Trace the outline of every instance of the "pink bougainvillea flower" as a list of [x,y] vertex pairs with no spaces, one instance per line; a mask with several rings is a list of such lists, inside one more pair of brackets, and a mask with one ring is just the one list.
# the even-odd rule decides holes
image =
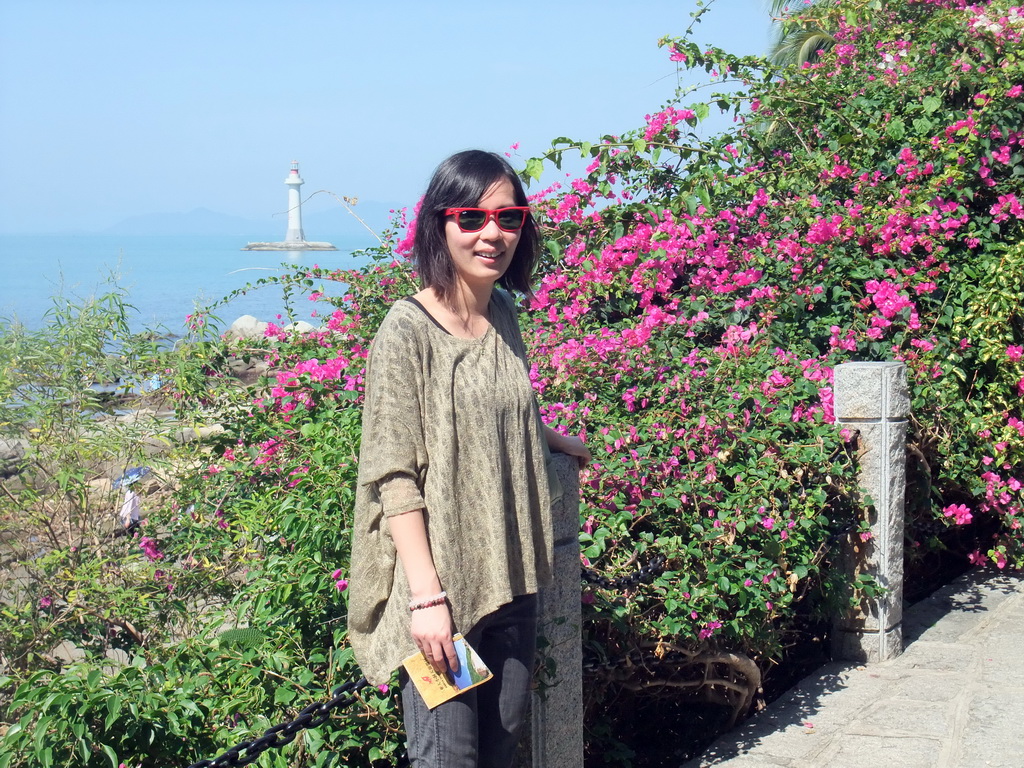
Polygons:
[[722,623],[717,621],[709,621],[705,626],[705,628],[701,629],[698,634],[700,639],[706,639],[712,636],[717,629],[721,628]]
[[139,547],[150,561],[154,561],[163,559],[163,555],[159,550],[155,541],[149,537],[143,536],[139,541]]
[[411,254],[416,230],[418,215],[422,206],[423,198],[421,197],[414,207],[413,214],[408,223],[405,237],[395,246],[395,252],[401,255],[407,255]]
[[963,504],[957,504],[955,505],[949,505],[943,508],[943,513],[945,517],[954,517],[956,525],[964,525],[969,524],[972,520],[972,514],[969,508]]
[[1018,345],[1009,345],[1006,349],[1006,356],[1012,361],[1017,361],[1024,357],[1024,346]]

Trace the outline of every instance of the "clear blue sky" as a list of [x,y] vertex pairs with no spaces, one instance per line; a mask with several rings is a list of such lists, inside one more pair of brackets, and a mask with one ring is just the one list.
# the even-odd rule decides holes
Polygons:
[[[186,212],[199,207],[246,218],[263,218],[282,209],[289,161],[299,159],[307,193],[324,187],[342,195],[403,205],[415,203],[433,167],[449,153],[474,146],[502,152],[519,141],[518,165],[562,135],[586,140],[636,127],[671,96],[676,85],[675,66],[655,43],[665,34],[681,34],[689,23],[694,0],[460,2],[311,0],[5,0],[0,11],[0,232],[98,231],[136,214]],[[694,37],[738,53],[765,53],[772,33],[763,0],[717,0]]]

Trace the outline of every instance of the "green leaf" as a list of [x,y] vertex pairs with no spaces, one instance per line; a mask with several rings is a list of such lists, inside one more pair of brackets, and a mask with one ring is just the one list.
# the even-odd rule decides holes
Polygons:
[[296,698],[297,693],[292,689],[280,686],[275,690],[274,703],[277,704],[288,704]]
[[928,136],[933,129],[934,125],[932,121],[925,118],[917,118],[913,120],[913,126],[916,133],[921,136]]
[[111,768],[118,768],[120,762],[117,754],[108,744],[100,744],[99,746],[110,762]]
[[46,737],[52,717],[41,717],[35,726],[34,749],[38,754],[43,748],[43,744]]
[[529,177],[535,180],[539,180],[543,172],[543,160],[539,158],[530,158],[527,162],[525,171]]
[[942,107],[942,100],[934,95],[928,95],[922,101],[922,106],[925,113],[930,114],[936,111]]
[[902,120],[898,119],[895,119],[886,127],[885,132],[887,136],[896,141],[902,140],[906,134],[906,127]]

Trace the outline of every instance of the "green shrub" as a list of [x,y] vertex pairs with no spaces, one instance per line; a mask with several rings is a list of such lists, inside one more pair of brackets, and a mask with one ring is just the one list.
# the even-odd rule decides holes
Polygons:
[[[559,139],[547,155],[526,162],[527,177],[577,152],[590,163],[581,177],[536,196],[548,250],[537,294],[521,308],[543,414],[551,423],[587,438],[596,460],[582,475],[581,544],[585,562],[611,576],[630,571],[656,554],[667,557],[665,572],[625,593],[588,586],[584,598],[586,652],[598,662],[586,683],[590,761],[629,762],[630,749],[619,742],[622,693],[719,697],[738,710],[797,633],[846,598],[832,561],[839,542],[868,536],[854,478],[857,435],[834,426],[831,383],[834,365],[851,360],[901,360],[907,367],[913,402],[908,491],[908,557],[951,545],[1002,568],[1024,564],[1020,523],[1024,469],[1024,320],[1020,307],[1024,165],[1024,78],[1018,53],[1024,18],[1002,0],[968,8],[960,3],[851,0],[804,11],[836,44],[813,64],[779,70],[680,38],[663,41],[678,66],[711,73],[719,91],[697,102],[685,91],[636,130],[586,143]],[[159,363],[173,377],[179,418],[196,425],[221,424],[223,432],[175,452],[176,495],[147,522],[145,548],[92,555],[58,541],[39,567],[61,584],[59,605],[5,609],[3,622],[20,664],[8,665],[5,749],[10,766],[89,759],[148,765],[199,759],[258,734],[357,674],[344,634],[348,528],[359,436],[360,377],[369,341],[392,300],[412,292],[415,279],[395,232],[388,232],[367,268],[344,272],[310,269],[260,282],[312,300],[323,329],[302,336],[271,325],[264,340],[220,340],[213,316],[195,315],[192,338]],[[367,688],[354,708],[259,765],[394,764],[402,740],[392,693]],[[60,671],[37,650],[83,626],[93,641],[82,664]],[[229,376],[238,358],[268,362],[270,374],[251,388]],[[697,132],[714,108],[737,117],[734,129],[705,140]],[[112,628],[130,663],[118,667],[105,658]],[[332,301],[319,288],[328,279],[348,284],[348,296]],[[108,690],[136,702],[111,716]]]

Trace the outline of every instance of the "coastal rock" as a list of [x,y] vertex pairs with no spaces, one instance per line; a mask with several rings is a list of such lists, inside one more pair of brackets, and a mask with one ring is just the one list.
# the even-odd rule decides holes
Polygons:
[[23,459],[24,459],[28,445],[27,441],[20,439],[0,439],[0,478],[7,478],[18,474]]
[[234,377],[238,378],[243,384],[249,385],[255,383],[258,379],[269,371],[270,365],[263,360],[247,360],[242,357],[234,357],[229,360],[227,364],[228,369]]
[[[236,319],[229,328],[225,336],[231,339],[241,340],[250,339],[263,339],[269,323],[261,321],[250,315],[243,315]],[[305,334],[320,330],[306,321],[298,321],[284,326],[281,330],[288,333]]]
[[102,477],[88,481],[86,491],[90,505],[97,507],[108,506],[114,497],[112,482],[111,478]]
[[67,640],[66,639],[50,650],[48,656],[64,665],[82,661],[86,658],[87,654],[82,648]]
[[302,334],[306,334],[317,330],[318,329],[306,321],[298,321],[285,326],[283,330],[290,333]]
[[214,425],[199,427],[186,427],[178,429],[165,435],[171,440],[177,443],[189,443],[195,441],[203,441],[213,436],[221,434],[225,431],[223,426],[219,424],[212,424]]
[[113,423],[122,424],[139,424],[157,421],[163,421],[173,416],[173,410],[167,408],[163,406],[156,405],[152,406],[139,406],[120,414],[115,415],[110,419]]
[[269,324],[260,321],[252,315],[243,315],[234,321],[228,330],[227,336],[236,339],[256,339],[263,338]]

